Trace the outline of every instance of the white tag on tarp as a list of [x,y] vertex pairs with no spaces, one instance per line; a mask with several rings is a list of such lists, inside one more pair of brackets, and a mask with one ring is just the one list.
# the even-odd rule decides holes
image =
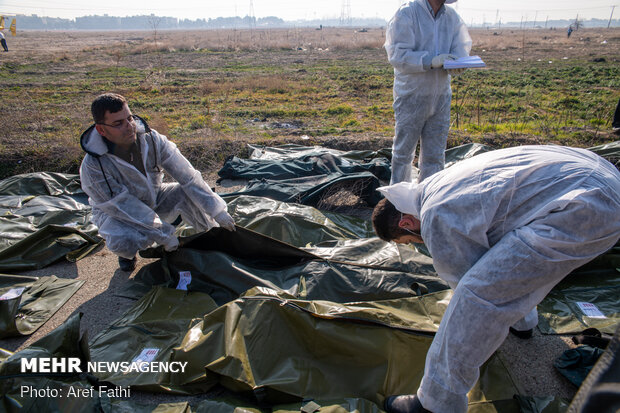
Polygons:
[[19,297],[23,292],[25,289],[25,287],[20,287],[16,288],[12,288],[7,292],[0,296],[0,300],[8,300]]
[[144,348],[139,355],[135,357],[132,361],[132,363],[145,363],[143,362],[149,363],[153,361],[157,355],[160,349],[156,348]]
[[179,281],[176,287],[176,289],[183,290],[187,290],[187,286],[191,283],[192,279],[190,271],[180,271],[179,274]]
[[577,302],[577,304],[585,316],[592,318],[600,318],[604,319],[608,318],[595,306],[597,305],[587,302]]

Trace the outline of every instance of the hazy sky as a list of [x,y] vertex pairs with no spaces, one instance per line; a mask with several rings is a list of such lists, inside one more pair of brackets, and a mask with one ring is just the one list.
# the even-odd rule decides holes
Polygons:
[[[277,16],[286,20],[307,20],[321,18],[339,18],[344,13],[354,17],[378,17],[388,20],[403,0],[218,0],[53,0],[0,0],[0,14],[36,14],[40,16],[72,18],[85,15],[104,14],[119,16],[151,14],[192,19],[251,15],[251,8],[255,17]],[[620,18],[620,0],[519,0],[461,0],[453,5],[467,23],[522,21],[544,23],[546,19],[573,19],[578,15],[580,19],[599,18],[609,20],[614,5],[618,5],[614,11],[613,19]]]

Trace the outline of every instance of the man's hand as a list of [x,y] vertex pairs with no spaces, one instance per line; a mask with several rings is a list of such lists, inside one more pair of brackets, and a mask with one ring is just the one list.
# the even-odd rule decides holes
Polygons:
[[432,61],[431,62],[431,68],[435,69],[438,68],[443,68],[443,65],[446,60],[456,60],[457,56],[450,54],[440,54],[440,55],[433,57]]
[[449,74],[454,77],[455,76],[457,76],[461,74],[467,70],[467,68],[457,68],[453,69],[447,69],[448,73]]
[[216,216],[214,218],[217,223],[222,227],[230,231],[235,231],[235,223],[232,217],[224,210]]
[[163,246],[165,251],[169,252],[174,251],[179,248],[179,241],[177,237],[173,235],[172,235],[166,242]]

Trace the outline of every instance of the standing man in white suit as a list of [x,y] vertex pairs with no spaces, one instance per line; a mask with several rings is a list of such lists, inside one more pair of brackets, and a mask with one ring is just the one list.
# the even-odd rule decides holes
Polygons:
[[420,143],[418,182],[443,169],[445,160],[445,152],[450,122],[451,89],[450,84],[451,75],[459,74],[463,69],[443,70],[443,63],[447,60],[468,56],[471,49],[472,41],[465,24],[453,8],[444,6],[457,0],[414,0],[401,6],[389,23],[386,33],[386,41],[384,45],[390,63],[394,68],[393,106],[395,114],[395,134],[392,151],[392,167],[391,184],[412,180],[412,163],[418,142]]

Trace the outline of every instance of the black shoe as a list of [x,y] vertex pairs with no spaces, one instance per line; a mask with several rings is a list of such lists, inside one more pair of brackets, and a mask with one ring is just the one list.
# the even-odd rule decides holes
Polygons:
[[387,413],[431,413],[430,411],[425,409],[421,404],[419,400],[415,394],[411,395],[398,395],[390,396],[384,400],[384,408]]
[[510,326],[509,330],[512,334],[521,339],[528,339],[532,337],[533,335],[533,329],[525,330],[517,330]]
[[119,256],[118,258],[119,266],[122,271],[129,272],[133,271],[135,269],[137,260],[135,256],[131,259],[127,259]]

